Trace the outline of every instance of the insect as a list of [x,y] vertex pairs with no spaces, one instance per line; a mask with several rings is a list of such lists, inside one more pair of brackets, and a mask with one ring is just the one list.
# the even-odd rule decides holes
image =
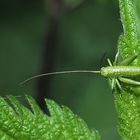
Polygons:
[[27,79],[20,83],[21,84],[23,84],[33,79],[45,76],[61,74],[74,73],[89,73],[100,74],[104,77],[109,78],[109,79],[111,82],[111,86],[113,90],[116,88],[122,90],[122,84],[124,84],[132,86],[140,86],[140,81],[136,80],[136,77],[140,76],[140,67],[138,66],[131,66],[130,64],[136,59],[138,55],[134,55],[130,57],[127,58],[120,63],[117,64],[118,58],[119,53],[117,53],[117,56],[116,54],[114,65],[113,65],[109,59],[107,59],[109,66],[100,68],[100,71],[94,71],[84,70],[66,71],[54,72],[50,73],[46,73],[34,76]]

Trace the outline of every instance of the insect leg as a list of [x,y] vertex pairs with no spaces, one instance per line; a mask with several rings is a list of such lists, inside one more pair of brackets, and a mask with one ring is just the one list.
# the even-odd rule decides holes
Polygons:
[[121,91],[122,89],[122,88],[119,81],[117,80],[119,79],[115,79],[116,83],[116,84]]
[[[111,83],[111,88],[112,90],[116,88],[115,87],[116,82],[115,78],[112,78]],[[113,66],[110,59],[109,58],[107,59],[109,66]]]
[[[121,86],[119,82],[118,79],[115,78],[112,78],[112,81],[111,81],[112,83],[111,83],[111,87],[112,89],[115,89],[115,85],[117,85],[120,90],[122,90]],[[110,59],[107,59],[108,62],[110,66],[113,66],[110,60]],[[116,56],[117,58],[118,56]],[[118,52],[119,53],[119,52]],[[119,55],[119,54],[118,55]]]
[[[111,83],[112,81],[111,86],[112,87],[110,88],[115,89],[115,85],[117,85],[120,90],[122,90],[121,86],[118,80],[119,79],[113,78],[112,79]],[[110,66],[113,66],[110,60],[111,59],[107,59],[108,62]],[[118,57],[117,55],[116,57]]]
[[112,90],[116,87],[114,87],[115,83],[115,79],[113,78],[111,81],[111,88]]
[[109,66],[113,66],[113,65],[110,59],[108,57],[107,61],[109,65]]
[[138,86],[140,86],[140,82],[138,81],[137,81],[127,78],[120,77],[119,80],[124,83],[131,85]]
[[114,65],[117,65],[118,58],[119,56],[119,48],[115,56]]
[[137,56],[136,54],[132,56],[123,60],[123,61],[119,63],[119,65],[124,66],[126,66],[130,64],[136,59],[138,55]]

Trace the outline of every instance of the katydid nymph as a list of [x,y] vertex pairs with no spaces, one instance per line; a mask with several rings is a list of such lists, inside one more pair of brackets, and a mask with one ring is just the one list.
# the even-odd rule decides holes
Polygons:
[[114,65],[113,65],[109,59],[107,59],[109,64],[109,66],[101,68],[100,71],[94,71],[84,70],[66,71],[55,72],[40,74],[29,78],[20,83],[21,84],[23,84],[33,79],[45,76],[55,75],[60,74],[77,73],[83,73],[100,74],[104,77],[109,79],[110,81],[111,79],[111,86],[113,90],[116,88],[120,89],[118,90],[123,90],[121,84],[125,84],[133,87],[134,86],[139,87],[140,85],[140,81],[136,81],[135,78],[139,76],[140,76],[140,66],[131,66],[130,64],[136,59],[138,55],[134,55],[130,57],[127,58],[120,63],[117,64],[118,54],[117,52],[117,56],[116,54]]

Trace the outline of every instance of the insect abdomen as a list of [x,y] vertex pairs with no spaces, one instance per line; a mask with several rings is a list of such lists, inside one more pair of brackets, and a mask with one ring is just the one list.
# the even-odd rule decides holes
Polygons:
[[132,77],[140,75],[140,67],[132,66],[107,66],[109,67],[105,67],[101,68],[101,75],[105,77],[117,77],[121,76]]

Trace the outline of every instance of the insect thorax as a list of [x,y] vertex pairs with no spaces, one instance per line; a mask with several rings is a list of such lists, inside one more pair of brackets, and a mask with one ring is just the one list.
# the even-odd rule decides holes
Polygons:
[[128,77],[132,77],[140,75],[140,67],[128,66],[107,66],[109,67],[105,67],[101,68],[101,75],[105,77],[110,77],[110,78],[122,76]]

